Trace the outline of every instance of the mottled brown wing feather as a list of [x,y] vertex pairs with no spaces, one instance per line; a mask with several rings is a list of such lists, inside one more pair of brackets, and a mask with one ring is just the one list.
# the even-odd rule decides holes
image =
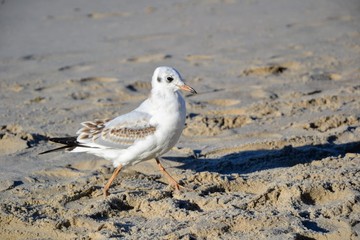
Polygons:
[[83,126],[77,133],[79,135],[77,139],[80,141],[83,140],[88,140],[96,138],[103,130],[105,128],[105,124],[111,120],[112,119],[105,119],[101,120],[99,119],[95,119],[93,122],[89,121],[81,123]]
[[108,147],[124,148],[129,146],[137,140],[142,139],[152,134],[156,131],[156,127],[150,125],[145,119],[141,119],[132,124],[125,122],[120,123],[116,125],[110,125],[108,128],[106,125],[111,119],[107,119],[101,120],[97,119],[94,121],[89,121],[81,123],[84,126],[76,133],[79,134],[77,140],[82,143],[92,143],[97,144]]
[[136,128],[122,127],[120,126],[118,127],[105,128],[103,132],[102,130],[101,136],[103,140],[124,145],[129,145],[133,143],[135,141],[139,139],[142,139],[152,134],[156,131],[156,127],[150,126],[142,128]]

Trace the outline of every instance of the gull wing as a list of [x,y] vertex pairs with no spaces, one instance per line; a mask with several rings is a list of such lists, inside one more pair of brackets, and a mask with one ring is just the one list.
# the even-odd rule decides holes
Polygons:
[[128,147],[132,145],[135,141],[143,139],[150,135],[154,134],[156,130],[156,126],[150,124],[151,115],[150,114],[138,111],[133,111],[127,114],[122,115],[112,120],[108,119],[89,121],[81,123],[84,126],[76,133],[78,134],[77,141],[83,145],[91,147],[106,148],[112,148],[123,149]]

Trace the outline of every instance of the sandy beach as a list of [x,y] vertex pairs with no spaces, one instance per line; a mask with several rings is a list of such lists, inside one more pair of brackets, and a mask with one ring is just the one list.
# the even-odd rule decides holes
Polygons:
[[[360,2],[356,0],[289,1],[285,0],[263,1],[254,0],[166,1],[67,0],[59,1],[29,0],[3,0],[0,6],[0,239],[294,239],[299,240],[360,239]],[[62,152],[38,154],[58,146],[46,141],[48,137],[74,136],[83,121],[115,117],[136,108],[149,94],[152,73],[157,66],[172,66],[179,70],[186,82],[197,90],[197,95],[184,94],[187,106],[186,126],[178,144],[163,157],[162,164],[184,188],[181,192],[173,191],[159,171],[154,160],[143,162],[120,173],[110,190],[110,196],[104,200],[102,188],[113,172],[112,163],[94,156]]]

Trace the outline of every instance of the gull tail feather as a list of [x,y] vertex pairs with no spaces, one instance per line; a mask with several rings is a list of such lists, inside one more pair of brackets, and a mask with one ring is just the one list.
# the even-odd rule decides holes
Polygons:
[[62,137],[60,138],[48,138],[48,142],[49,141],[62,144],[66,145],[53,149],[49,150],[39,153],[39,155],[62,150],[66,149],[64,150],[70,151],[76,148],[77,147],[87,147],[89,146],[82,145],[77,141],[77,137]]

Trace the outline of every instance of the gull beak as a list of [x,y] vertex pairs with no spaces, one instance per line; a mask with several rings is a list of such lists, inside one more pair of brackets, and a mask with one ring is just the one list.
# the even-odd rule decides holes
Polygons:
[[193,94],[197,94],[197,92],[191,87],[185,84],[184,85],[178,86],[181,90],[187,91],[192,93]]

